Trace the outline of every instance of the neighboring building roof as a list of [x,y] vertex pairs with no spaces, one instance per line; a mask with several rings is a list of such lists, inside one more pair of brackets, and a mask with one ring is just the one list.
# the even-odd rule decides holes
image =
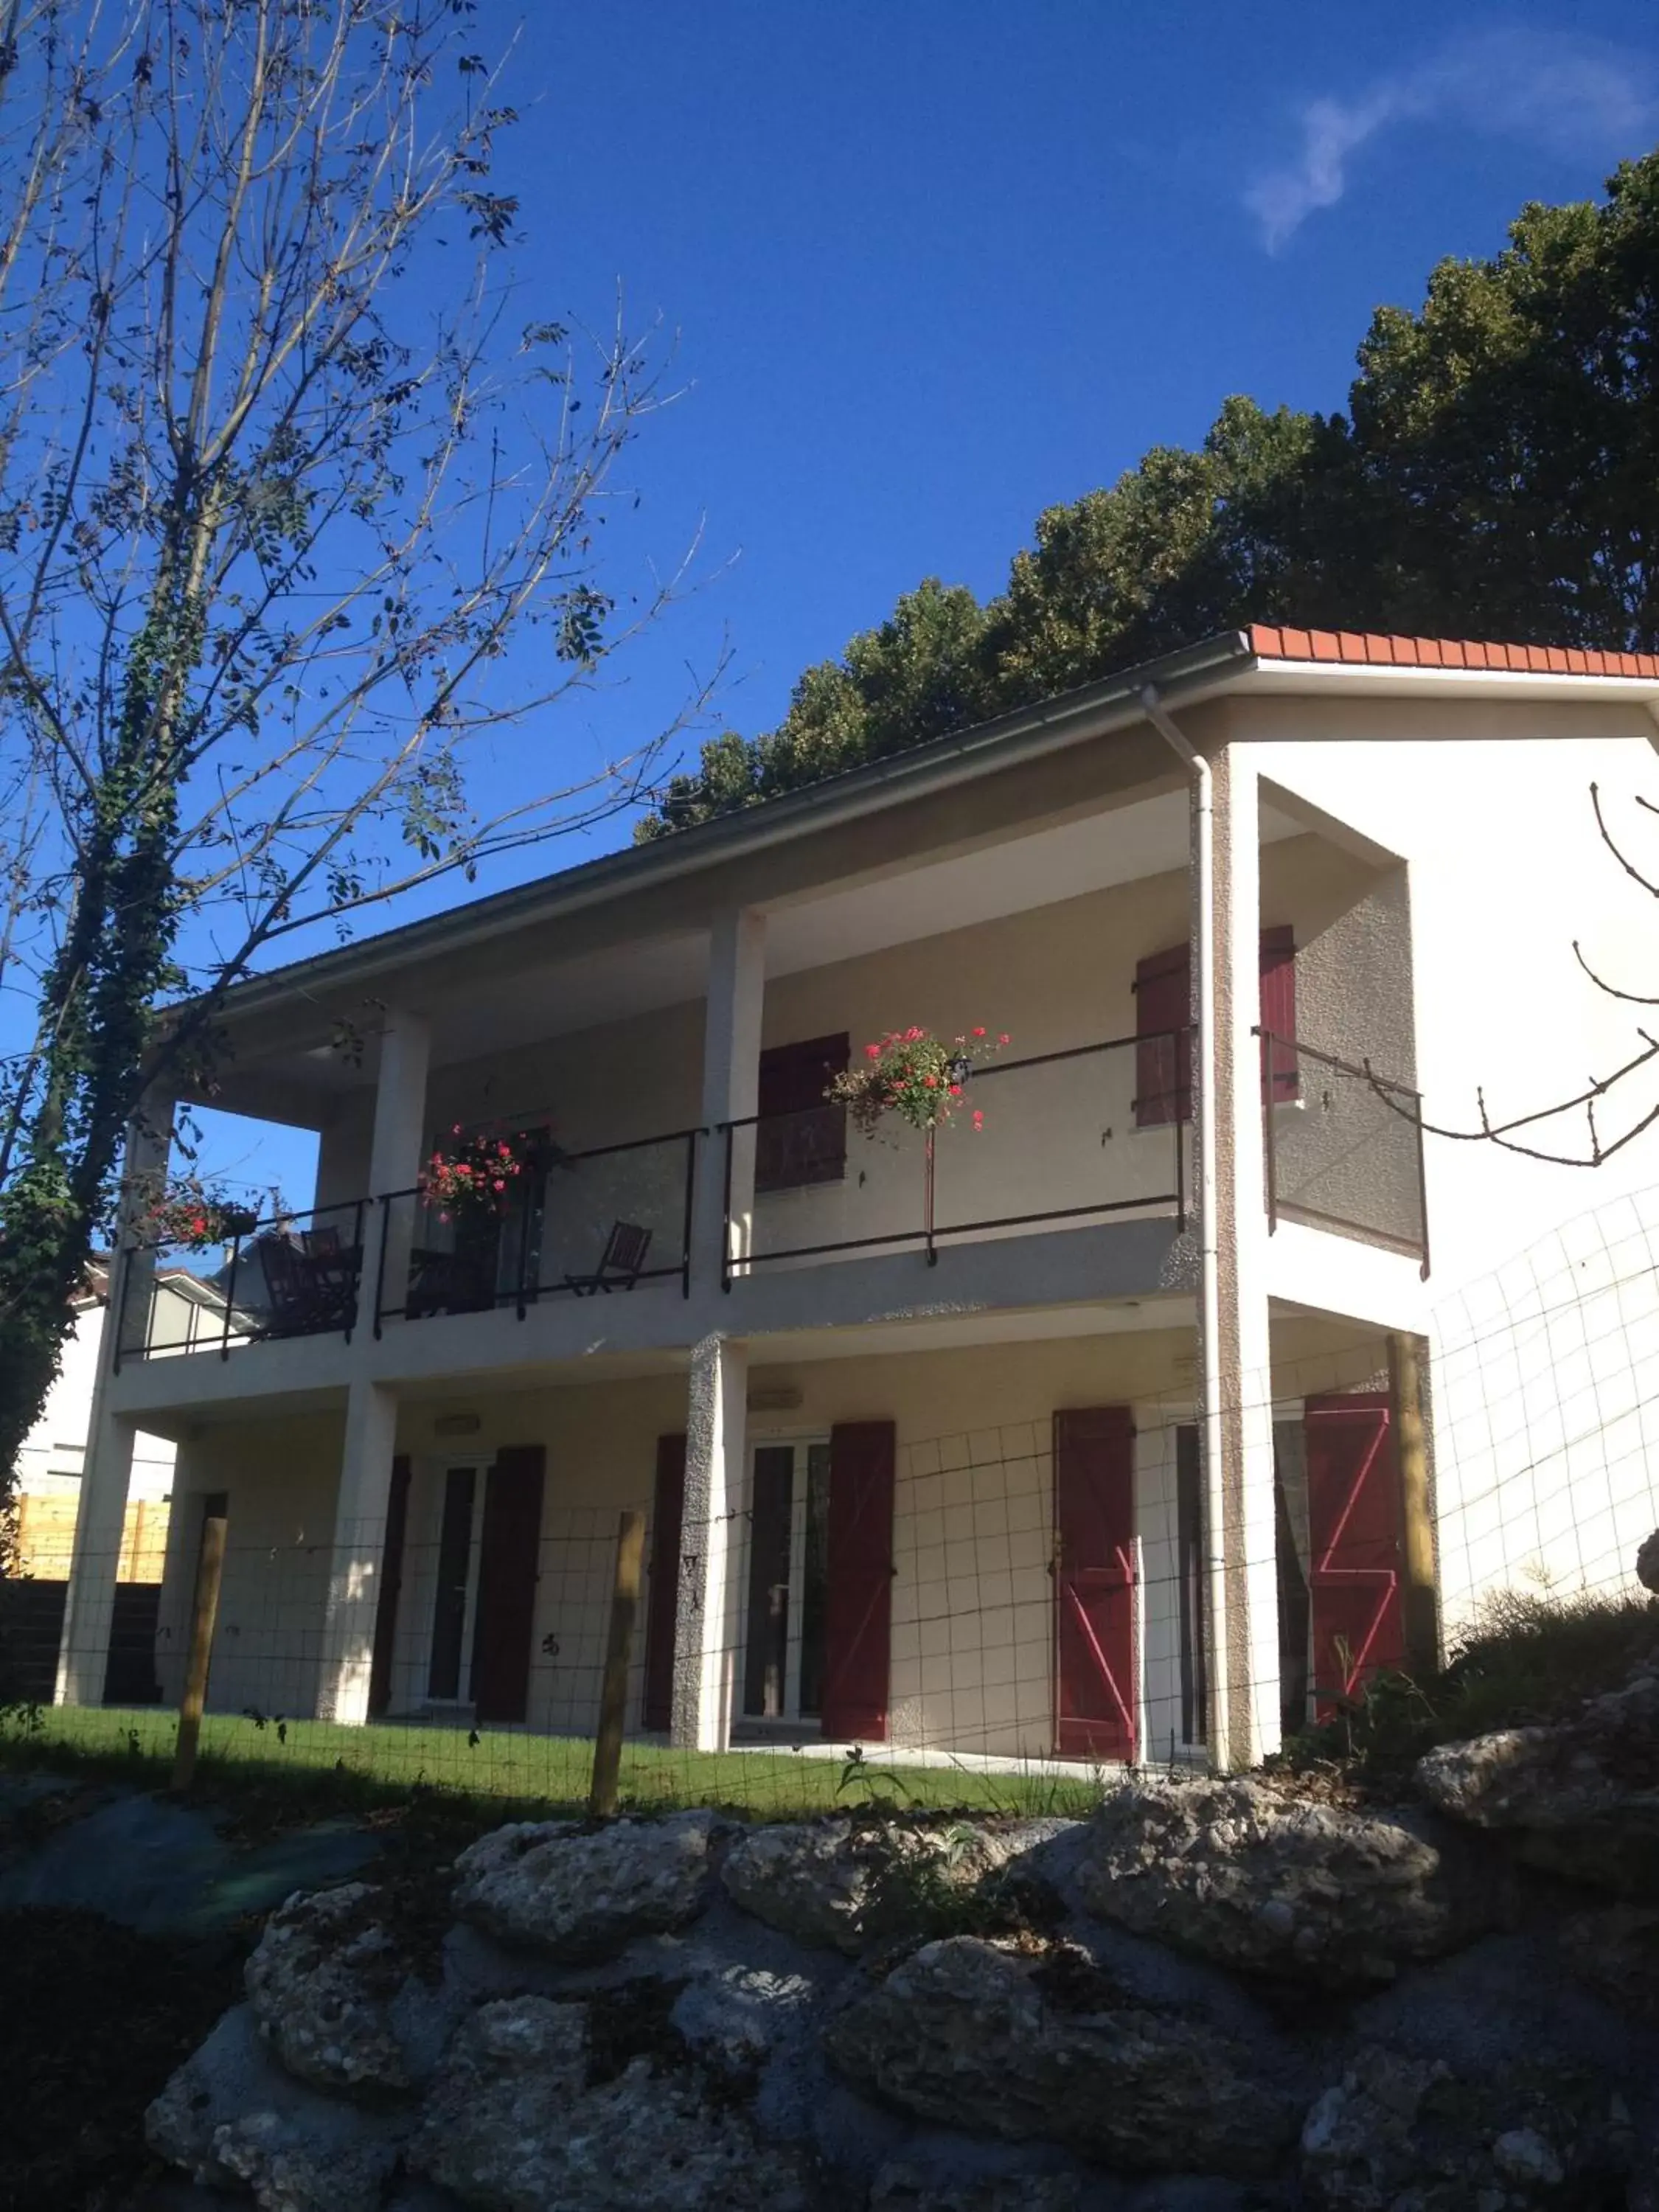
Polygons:
[[1355,665],[1659,680],[1659,655],[1364,633],[1331,632],[1253,623],[1246,633],[1252,652],[1261,659],[1303,660]]

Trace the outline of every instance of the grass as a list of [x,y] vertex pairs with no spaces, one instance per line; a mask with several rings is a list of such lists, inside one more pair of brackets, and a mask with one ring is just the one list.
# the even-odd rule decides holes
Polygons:
[[1659,1659],[1659,1603],[1649,1596],[1560,1596],[1543,1591],[1504,1591],[1489,1599],[1470,1626],[1456,1640],[1446,1667],[1421,1680],[1395,1673],[1377,1677],[1334,1718],[1288,1746],[1285,1761],[1292,1766],[1313,1759],[1339,1760],[1374,1780],[1396,1782],[1416,1759],[1435,1746],[1501,1729],[1545,1723],[1570,1716],[1589,1698],[1620,1687],[1643,1661]]
[[[203,1724],[197,1777],[203,1795],[250,1787],[291,1795],[296,1810],[360,1810],[441,1792],[509,1814],[585,1810],[592,1753],[592,1740],[505,1731],[395,1725],[346,1726],[307,1720],[278,1722],[246,1716],[209,1715]],[[641,1813],[706,1805],[750,1816],[791,1817],[874,1803],[902,1811],[945,1810],[1016,1814],[1086,1814],[1100,1797],[1100,1779],[1092,1774],[989,1773],[953,1766],[907,1768],[756,1751],[702,1753],[635,1742],[624,1745],[620,1780],[623,1810]],[[169,1710],[49,1707],[0,1711],[0,1764],[118,1777],[151,1788],[167,1782],[176,1735],[176,1716]]]

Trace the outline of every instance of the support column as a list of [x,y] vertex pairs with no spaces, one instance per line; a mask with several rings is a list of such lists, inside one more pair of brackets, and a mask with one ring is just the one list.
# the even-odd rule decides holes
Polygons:
[[391,1391],[360,1377],[349,1388],[321,1648],[316,1709],[318,1718],[361,1725],[368,1717],[375,1620],[380,1590],[396,1437],[397,1402]]
[[426,1105],[430,1043],[429,1024],[424,1018],[404,1008],[388,1008],[383,1020],[368,1175],[368,1195],[376,1202],[366,1211],[362,1274],[359,1284],[357,1327],[365,1335],[374,1333],[378,1300],[400,1310],[404,1304],[416,1212],[415,1200],[408,1196],[378,1203],[386,1194],[410,1190],[421,1171],[426,1138]]
[[123,1348],[139,1352],[147,1338],[155,1263],[154,1246],[137,1243],[137,1225],[166,1182],[173,1135],[175,1101],[165,1092],[150,1092],[127,1128],[115,1247],[112,1257],[108,1303],[99,1349],[80,1487],[55,1694],[58,1704],[97,1705],[102,1700],[136,1431],[132,1423],[113,1418],[107,1407],[108,1381]]
[[1423,1382],[1428,1346],[1409,1332],[1392,1332],[1388,1341],[1391,1407],[1401,1483],[1403,1540],[1402,1620],[1407,1670],[1419,1680],[1432,1674],[1440,1663],[1440,1626],[1433,1515]]
[[691,1365],[670,1737],[676,1747],[705,1752],[726,1749],[735,1705],[741,1594],[732,1565],[745,1451],[748,1359],[747,1346],[713,1334],[695,1346]]
[[[754,1115],[757,1106],[765,976],[765,916],[759,909],[734,909],[717,920],[711,931],[703,1056],[702,1123],[712,1133],[700,1142],[692,1223],[692,1273],[694,1286],[719,1290],[727,1245],[726,1176],[727,1139],[719,1124]],[[752,1127],[731,1133],[730,1219],[734,1225],[730,1249],[735,1255],[748,1250],[754,1195],[755,1134]]]
[[1266,1265],[1267,1229],[1260,1045],[1260,900],[1258,775],[1240,747],[1228,744],[1212,757],[1214,874],[1214,970],[1206,1017],[1213,1025],[1217,1057],[1216,1197],[1218,1275],[1222,1528],[1218,1547],[1224,1587],[1225,1738],[1211,1747],[1218,1764],[1232,1770],[1250,1765],[1278,1747],[1281,1733],[1271,1353]]

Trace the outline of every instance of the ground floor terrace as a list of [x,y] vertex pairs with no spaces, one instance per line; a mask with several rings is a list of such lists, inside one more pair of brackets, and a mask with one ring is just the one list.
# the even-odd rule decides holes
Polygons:
[[[686,1357],[599,1375],[579,1367],[451,1385],[359,1386],[341,1403],[246,1405],[179,1425],[178,1473],[156,1624],[155,1687],[168,1704],[182,1689],[204,1522],[222,1515],[228,1539],[213,1644],[210,1710],[266,1720],[586,1736],[597,1724],[622,1514],[645,1519],[645,1574],[628,1692],[630,1735],[701,1754],[735,1747],[981,1763],[1202,1761],[1209,1756],[1218,1644],[1233,1703],[1249,1705],[1263,1748],[1401,1650],[1401,1510],[1385,1336],[1359,1322],[1285,1312],[1272,1322],[1273,1364],[1231,1411],[1233,1478],[1217,1541],[1197,1420],[1191,1300],[1088,1311],[908,1326],[904,1344],[826,1334],[793,1356],[713,1338]],[[65,1642],[67,1701],[98,1702],[96,1560],[80,1563],[87,1587]]]

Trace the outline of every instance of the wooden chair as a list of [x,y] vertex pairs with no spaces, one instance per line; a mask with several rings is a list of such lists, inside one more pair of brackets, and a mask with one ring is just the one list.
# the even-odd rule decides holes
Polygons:
[[588,1296],[617,1288],[632,1291],[641,1272],[653,1237],[653,1231],[620,1220],[614,1222],[596,1271],[587,1275],[565,1274],[564,1284],[579,1296]]
[[320,1261],[283,1235],[275,1235],[261,1239],[257,1248],[270,1297],[270,1320],[260,1334],[268,1336],[289,1336],[324,1333],[348,1327],[355,1311],[356,1272],[342,1268],[339,1254]]

